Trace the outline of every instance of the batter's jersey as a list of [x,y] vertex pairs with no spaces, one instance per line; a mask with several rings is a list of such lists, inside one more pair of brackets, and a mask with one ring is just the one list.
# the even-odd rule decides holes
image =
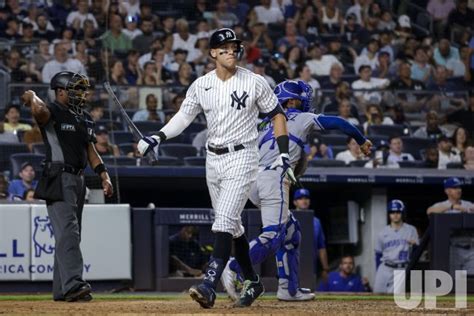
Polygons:
[[207,143],[215,147],[231,145],[248,144],[255,147],[258,134],[256,127],[259,113],[269,113],[279,106],[278,101],[271,88],[263,77],[238,66],[236,73],[224,82],[219,78],[214,70],[195,80],[188,90],[180,109],[186,114],[195,116],[201,112],[205,113],[208,129],[208,138]]
[[[307,140],[307,136],[314,130],[324,130],[323,126],[318,122],[319,114],[298,111],[290,108],[287,112],[287,123],[290,141],[289,148],[290,161],[292,169],[294,169],[300,159],[305,144]],[[258,140],[260,157],[259,166],[262,167],[267,167],[273,164],[280,154],[273,132],[273,127],[271,123],[259,126],[259,136]]]
[[382,229],[377,238],[375,249],[375,253],[381,253],[382,255],[381,261],[394,264],[397,263],[405,263],[409,261],[410,249],[411,245],[407,242],[410,240],[414,240],[417,244],[419,243],[418,234],[415,227],[404,222],[401,227],[397,230],[388,225]]

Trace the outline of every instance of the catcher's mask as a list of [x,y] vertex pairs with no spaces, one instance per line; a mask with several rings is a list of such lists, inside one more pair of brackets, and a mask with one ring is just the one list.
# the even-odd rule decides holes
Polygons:
[[64,89],[68,96],[68,104],[71,110],[78,115],[83,115],[83,107],[85,106],[87,91],[90,87],[90,83],[87,77],[81,74],[75,73],[68,71],[64,71],[58,73],[52,78],[50,86],[51,90]]

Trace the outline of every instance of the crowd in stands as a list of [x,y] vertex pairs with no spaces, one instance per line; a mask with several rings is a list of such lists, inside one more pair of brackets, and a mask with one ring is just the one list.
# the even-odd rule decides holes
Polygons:
[[[341,161],[346,165],[374,168],[397,168],[412,167],[473,169],[474,161],[471,137],[474,132],[474,9],[468,0],[422,0],[416,2],[421,9],[413,10],[407,1],[365,0],[219,0],[214,2],[206,0],[152,1],[140,0],[57,0],[34,1],[7,0],[4,7],[0,7],[0,78],[5,75],[12,84],[40,84],[39,88],[47,98],[47,85],[56,72],[66,70],[87,74],[94,85],[90,91],[88,109],[97,123],[98,149],[102,155],[138,157],[132,137],[119,141],[116,131],[126,131],[125,126],[100,87],[105,78],[118,87],[117,94],[134,121],[157,123],[145,132],[156,131],[179,110],[187,89],[194,79],[213,70],[215,66],[209,54],[208,39],[213,30],[222,27],[232,27],[243,41],[245,49],[240,65],[262,75],[272,87],[287,78],[307,81],[314,89],[313,112],[342,116],[359,127],[374,143],[377,150],[371,159],[364,161],[357,144],[351,139],[315,135],[306,147],[309,164],[317,167],[321,160]],[[10,143],[25,142],[32,153],[35,144],[42,142],[41,134],[27,110],[20,107],[19,96],[23,88],[13,87],[0,126],[0,141]],[[198,127],[173,142],[191,145],[194,136],[199,135],[197,154],[201,154],[205,136],[205,118],[202,114],[195,119]],[[429,23],[424,23],[422,17],[428,17]],[[175,162],[184,163],[180,156]]]

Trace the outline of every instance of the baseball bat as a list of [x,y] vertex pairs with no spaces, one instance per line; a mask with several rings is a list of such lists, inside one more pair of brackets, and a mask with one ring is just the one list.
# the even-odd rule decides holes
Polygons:
[[[143,135],[128,115],[124,108],[113,91],[111,86],[109,82],[105,80],[104,85],[104,87],[107,92],[119,109],[122,115],[133,135],[136,140],[139,141],[142,137],[143,139]],[[155,156],[154,152],[151,151],[147,153],[147,157],[148,157],[152,165],[153,165],[157,164],[158,160]]]

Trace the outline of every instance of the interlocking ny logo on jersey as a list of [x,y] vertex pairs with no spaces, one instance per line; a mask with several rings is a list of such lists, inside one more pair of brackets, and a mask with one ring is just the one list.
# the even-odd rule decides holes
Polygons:
[[247,92],[245,90],[243,93],[240,97],[238,96],[236,91],[235,91],[231,94],[232,102],[231,106],[234,107],[236,102],[237,104],[237,110],[241,110],[241,107],[245,108],[246,106],[246,101],[249,96]]

